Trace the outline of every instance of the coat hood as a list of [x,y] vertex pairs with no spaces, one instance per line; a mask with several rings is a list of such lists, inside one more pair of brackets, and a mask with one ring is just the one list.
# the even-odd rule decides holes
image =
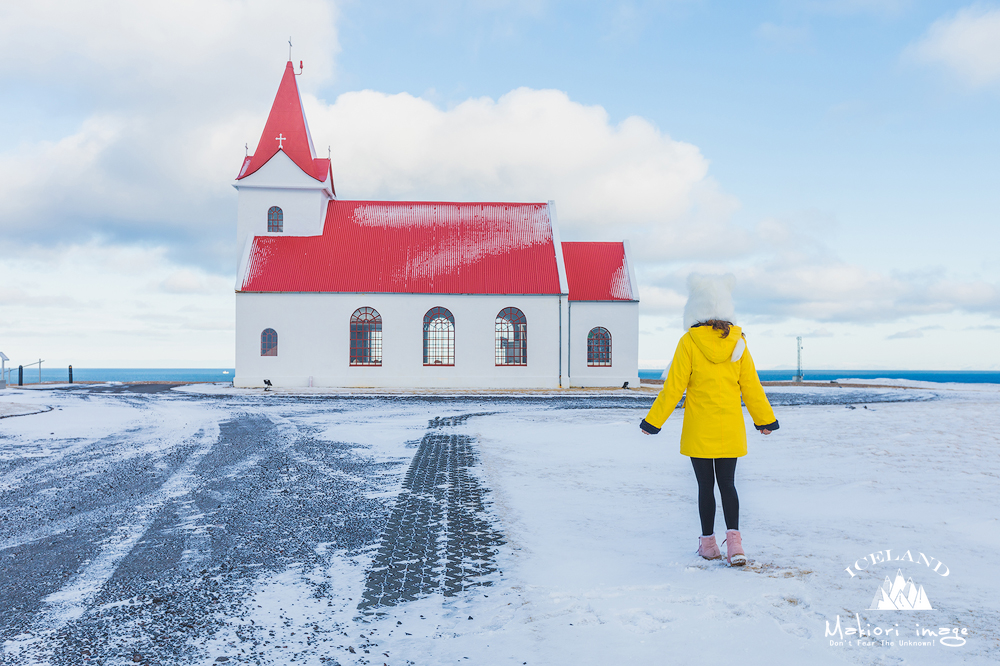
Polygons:
[[694,343],[707,359],[713,363],[720,363],[738,360],[732,358],[738,343],[742,341],[742,331],[740,327],[732,325],[728,337],[722,338],[722,332],[707,326],[691,328],[688,332]]
[[715,319],[724,321],[735,322],[735,312],[732,294],[736,281],[735,276],[731,274],[719,275],[708,275],[696,273],[691,273],[687,280],[689,291],[689,297],[684,310],[684,328],[689,329],[697,323]]

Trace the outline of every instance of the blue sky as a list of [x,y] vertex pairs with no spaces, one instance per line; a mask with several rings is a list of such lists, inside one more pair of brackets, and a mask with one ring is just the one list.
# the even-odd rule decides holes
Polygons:
[[[737,218],[748,225],[765,216],[814,216],[818,223],[837,227],[835,244],[862,259],[910,270],[914,251],[934,263],[972,271],[983,267],[962,266],[984,233],[997,240],[996,213],[1000,208],[998,149],[997,89],[968,88],[944,72],[913,60],[905,55],[935,20],[954,13],[962,3],[852,2],[783,2],[731,3],[678,1],[619,3],[449,3],[416,9],[412,3],[349,3],[343,7],[337,80],[318,92],[328,97],[359,88],[418,94],[445,106],[478,96],[497,97],[518,86],[560,89],[578,102],[603,106],[614,123],[634,114],[647,118],[672,137],[697,145],[711,161],[712,175],[743,204]],[[926,233],[938,236],[932,246],[920,237]],[[888,243],[901,250],[886,257]]]
[[300,80],[317,150],[331,144],[339,192],[344,198],[557,200],[565,238],[630,238],[637,248],[642,305],[640,351],[645,366],[665,363],[678,337],[685,276],[694,270],[737,274],[737,308],[761,368],[794,364],[794,335],[807,335],[807,366],[841,368],[998,369],[1000,336],[999,189],[1000,3],[816,0],[733,3],[699,1],[575,3],[484,0],[473,2],[182,1],[165,6],[97,1],[88,11],[56,0],[0,10],[0,192],[7,204],[0,220],[7,261],[0,265],[0,348],[13,358],[47,356],[78,365],[230,365],[232,357],[235,192],[229,187],[246,143],[255,146],[284,64],[289,34],[307,70]]

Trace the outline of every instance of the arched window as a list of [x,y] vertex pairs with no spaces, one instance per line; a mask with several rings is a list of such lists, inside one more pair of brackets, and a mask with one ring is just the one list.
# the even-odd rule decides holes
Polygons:
[[444,307],[434,307],[425,314],[423,322],[423,357],[425,366],[453,366],[455,362],[455,322],[452,313]]
[[355,366],[380,366],[382,362],[382,319],[378,312],[370,307],[363,307],[356,310],[351,317],[350,326],[350,365]]
[[612,340],[610,332],[606,329],[602,327],[595,327],[588,333],[587,352],[587,356],[588,366],[596,367],[604,366],[609,368],[612,364]]
[[276,331],[270,328],[262,330],[261,337],[261,356],[277,356],[278,342],[278,337]]
[[517,365],[527,365],[526,317],[521,310],[509,306],[498,313],[495,320],[495,362],[496,366]]
[[268,232],[283,232],[283,212],[281,208],[273,205],[268,211]]

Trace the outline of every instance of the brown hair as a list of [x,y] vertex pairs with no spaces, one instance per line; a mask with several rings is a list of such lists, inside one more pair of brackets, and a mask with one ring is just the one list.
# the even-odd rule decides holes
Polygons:
[[722,331],[721,338],[727,338],[730,332],[730,328],[733,324],[729,321],[714,319],[696,323],[694,327],[705,326],[710,326],[714,330]]

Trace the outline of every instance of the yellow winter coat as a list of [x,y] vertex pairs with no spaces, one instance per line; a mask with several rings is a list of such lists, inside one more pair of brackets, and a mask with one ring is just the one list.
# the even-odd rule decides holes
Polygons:
[[[692,327],[680,340],[662,389],[644,421],[658,431],[673,411],[686,390],[680,452],[684,455],[701,458],[727,458],[744,456],[747,452],[747,440],[741,398],[757,426],[777,425],[775,417],[761,384],[740,327],[733,325],[727,338],[708,326]],[[745,343],[741,354],[733,361],[734,351],[741,340]]]

